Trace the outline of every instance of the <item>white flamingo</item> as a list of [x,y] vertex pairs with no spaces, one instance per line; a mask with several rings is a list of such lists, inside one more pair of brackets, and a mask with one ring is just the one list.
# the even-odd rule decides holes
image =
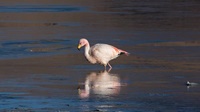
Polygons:
[[110,68],[111,71],[112,67],[109,63],[109,61],[114,59],[118,57],[118,56],[122,54],[126,54],[128,57],[129,53],[123,50],[117,48],[111,45],[105,44],[99,44],[101,43],[96,44],[91,47],[90,46],[90,45],[87,39],[83,38],[81,39],[80,40],[78,45],[78,49],[79,51],[81,47],[85,46],[85,49],[84,54],[86,58],[89,62],[93,64],[98,63],[104,65],[105,69],[106,69],[107,64]]

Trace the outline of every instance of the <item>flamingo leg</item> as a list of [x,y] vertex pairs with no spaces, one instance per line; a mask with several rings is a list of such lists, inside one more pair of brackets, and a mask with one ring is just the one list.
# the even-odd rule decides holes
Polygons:
[[109,67],[112,69],[112,67],[108,62]]
[[104,65],[104,70],[106,70],[106,66],[108,65]]
[[112,67],[108,62],[108,66],[110,67],[108,71],[109,73],[110,71],[112,68]]

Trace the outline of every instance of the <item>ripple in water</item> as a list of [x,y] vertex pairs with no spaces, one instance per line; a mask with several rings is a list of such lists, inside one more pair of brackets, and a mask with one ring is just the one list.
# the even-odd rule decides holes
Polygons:
[[58,5],[14,5],[12,6],[1,6],[0,8],[0,12],[10,12],[14,13],[27,12],[80,12],[85,10],[85,8],[83,7],[74,6]]
[[53,39],[51,40],[39,40],[21,41],[7,41],[0,43],[1,44],[0,49],[0,59],[20,58],[34,56],[46,55],[62,53],[66,53],[66,50],[68,50],[73,47],[70,46],[73,46],[73,41],[67,40],[57,39]]

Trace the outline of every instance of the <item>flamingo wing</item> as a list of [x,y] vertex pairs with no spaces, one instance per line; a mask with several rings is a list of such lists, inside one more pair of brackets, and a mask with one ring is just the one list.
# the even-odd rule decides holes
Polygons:
[[91,47],[90,52],[91,56],[92,56],[100,63],[105,65],[106,64],[111,60],[117,58],[119,56],[119,52],[118,49],[110,45],[106,44],[95,44],[95,45]]

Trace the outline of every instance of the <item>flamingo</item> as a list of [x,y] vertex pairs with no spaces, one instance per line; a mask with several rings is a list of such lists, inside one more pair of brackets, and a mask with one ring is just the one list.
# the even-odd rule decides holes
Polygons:
[[90,63],[95,64],[97,63],[103,65],[106,71],[106,68],[107,64],[110,68],[109,70],[113,69],[112,68],[112,67],[109,62],[110,61],[116,58],[120,55],[124,54],[128,56],[129,54],[129,53],[123,50],[117,48],[111,45],[107,44],[98,43],[90,47],[90,45],[87,39],[83,38],[81,39],[80,40],[78,45],[78,49],[79,51],[81,47],[85,47],[84,54],[86,58]]

